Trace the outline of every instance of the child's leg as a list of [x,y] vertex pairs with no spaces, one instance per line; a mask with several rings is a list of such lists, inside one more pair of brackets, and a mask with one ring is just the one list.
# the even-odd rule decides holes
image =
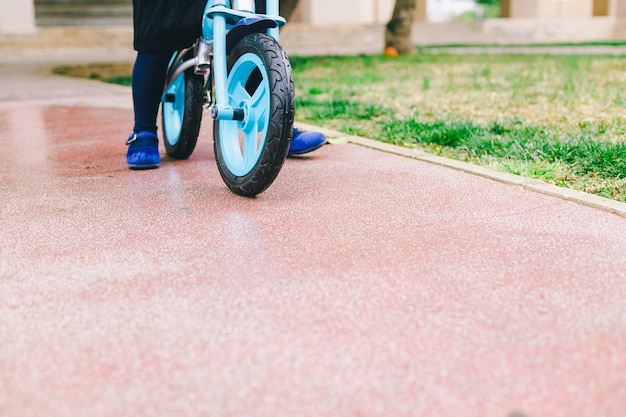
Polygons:
[[160,166],[160,156],[158,150],[157,126],[156,121],[168,65],[171,53],[163,52],[153,53],[139,52],[136,58],[132,75],[132,90],[135,118],[133,132],[126,142],[128,146],[126,158],[129,169],[152,169]]
[[255,9],[256,13],[266,14],[266,0],[255,0]]
[[172,53],[168,52],[139,52],[136,58],[132,74],[132,91],[135,115],[134,127],[133,131],[136,133],[144,131],[149,131],[156,134],[157,128],[156,121],[168,65]]

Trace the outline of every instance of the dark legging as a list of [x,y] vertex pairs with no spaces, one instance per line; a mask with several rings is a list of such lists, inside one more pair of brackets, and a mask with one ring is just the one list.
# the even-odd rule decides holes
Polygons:
[[135,61],[132,74],[132,92],[135,116],[134,132],[149,131],[156,133],[157,129],[157,116],[164,85],[168,64],[172,54],[171,52],[139,52]]
[[255,9],[256,13],[262,13],[262,14],[266,13],[266,1],[264,0],[255,0]]

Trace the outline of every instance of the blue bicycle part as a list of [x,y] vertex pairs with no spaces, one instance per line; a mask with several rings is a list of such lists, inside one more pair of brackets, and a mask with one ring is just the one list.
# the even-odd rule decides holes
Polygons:
[[276,178],[286,158],[292,134],[294,111],[294,87],[288,58],[276,40],[272,37],[262,33],[253,33],[246,36],[237,43],[228,57],[226,87],[226,99],[221,108],[233,109],[232,114],[220,115],[214,112],[214,148],[218,169],[227,186],[238,195],[253,196],[265,190]]
[[[192,66],[177,76],[167,87],[163,94],[161,112],[165,152],[170,156],[177,159],[186,159],[191,155],[196,145],[201,123],[204,97],[204,76],[196,75]],[[170,63],[168,72],[173,72],[187,59],[193,56],[191,50],[183,54],[174,54]]]
[[[230,29],[234,25],[243,20],[250,17],[255,17],[259,20],[270,20],[276,24],[267,28],[270,35],[278,41],[279,35],[278,28],[286,25],[286,20],[279,15],[278,1],[267,1],[267,14],[263,15],[259,15],[245,11],[235,10],[230,7],[230,1],[224,0],[208,0],[203,13],[202,31],[202,35],[205,40],[209,41],[213,39],[215,34],[214,21],[215,16],[223,17],[225,21],[226,29]],[[248,24],[253,22],[245,22]],[[219,30],[217,35],[220,35]]]
[[259,32],[263,32],[268,29],[278,27],[276,21],[262,16],[250,16],[239,21],[230,29],[226,36],[226,51],[228,55],[237,43],[244,37],[249,34]]

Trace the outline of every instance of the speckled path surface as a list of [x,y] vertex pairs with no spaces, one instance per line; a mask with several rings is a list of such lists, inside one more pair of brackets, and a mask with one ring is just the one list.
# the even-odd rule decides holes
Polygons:
[[275,183],[255,200],[233,196],[221,182],[213,157],[209,122],[204,124],[198,148],[188,161],[163,160],[161,169],[136,173],[125,168],[123,142],[131,127],[130,91],[93,82],[50,77],[40,72],[0,64],[0,417],[234,416],[385,416],[489,417],[526,416],[626,417],[626,218],[451,169],[353,145],[329,145],[305,158],[289,159]]

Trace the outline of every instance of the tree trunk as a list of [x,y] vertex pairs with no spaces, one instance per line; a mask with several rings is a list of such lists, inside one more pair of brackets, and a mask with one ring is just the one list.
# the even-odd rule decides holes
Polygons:
[[415,17],[417,0],[396,0],[391,20],[386,24],[385,43],[385,48],[394,48],[400,54],[408,54],[413,52],[413,46],[410,39],[411,31],[411,27]]
[[298,0],[280,0],[280,15],[286,19],[288,22],[290,18],[290,17],[292,13],[295,9],[298,4]]
[[[298,4],[299,0],[279,0],[279,14],[283,17],[288,21],[292,13],[295,9]],[[266,0],[255,0],[255,9],[257,13],[266,13]]]

